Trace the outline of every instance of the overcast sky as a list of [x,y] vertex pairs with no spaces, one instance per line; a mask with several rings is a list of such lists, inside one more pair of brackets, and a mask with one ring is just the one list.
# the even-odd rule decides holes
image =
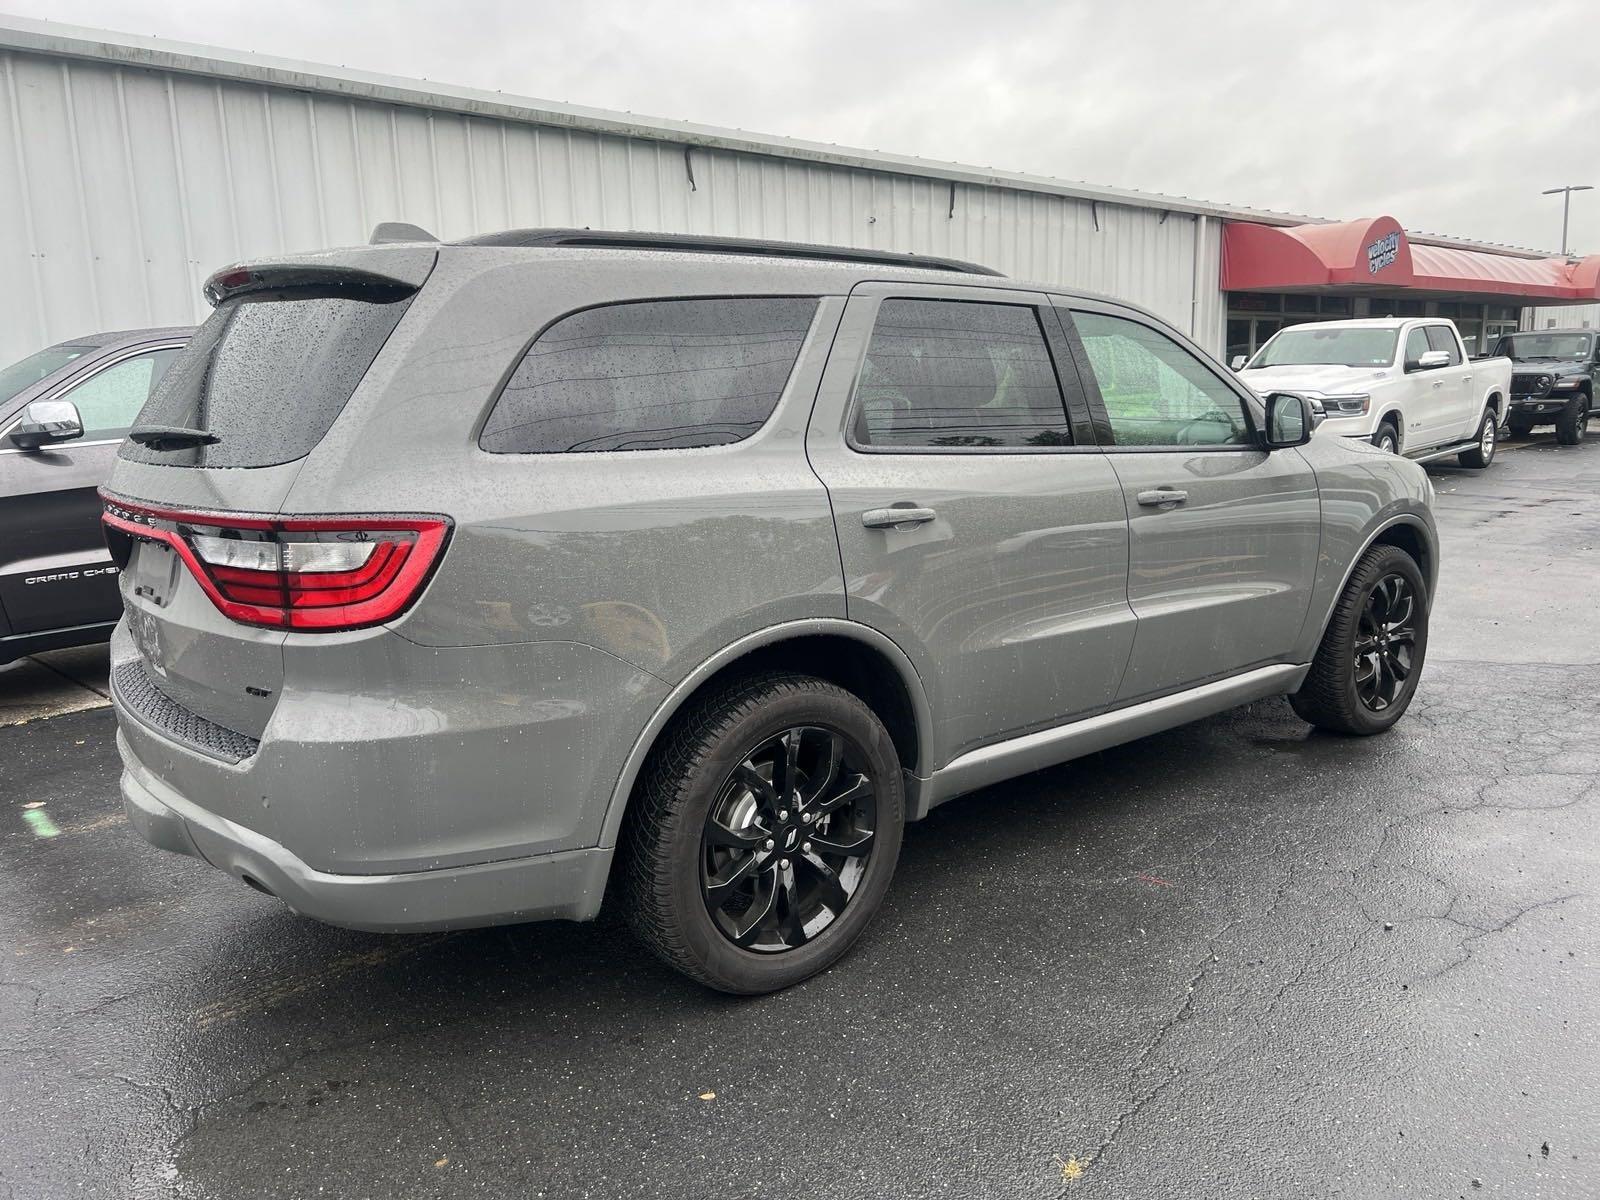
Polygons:
[[[1539,195],[1547,187],[1600,181],[1600,0],[1341,1],[1073,0],[819,0],[813,3],[628,3],[621,0],[270,0],[0,0],[0,7],[27,15],[581,104],[1106,184],[1337,218],[1391,214],[1409,229],[1550,249],[1560,241],[1560,198]],[[1600,253],[1599,191],[1574,196],[1571,244]]]

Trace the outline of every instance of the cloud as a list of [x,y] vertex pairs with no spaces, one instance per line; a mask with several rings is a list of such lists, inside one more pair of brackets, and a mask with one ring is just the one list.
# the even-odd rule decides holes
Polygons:
[[[644,3],[607,0],[456,0],[448,5],[282,0],[270,6],[189,0],[12,0],[30,15],[639,113],[1321,216],[1395,215],[1408,228],[1552,249],[1560,234],[1559,198],[1538,195],[1547,186],[1600,181],[1600,89],[1593,86],[1592,48],[1600,44],[1600,3],[1556,0],[1513,8],[1487,0],[1348,0],[1340,4],[1150,0],[1046,2],[1042,0],[746,0],[742,3]],[[1600,193],[1574,198],[1572,242],[1600,252]]]

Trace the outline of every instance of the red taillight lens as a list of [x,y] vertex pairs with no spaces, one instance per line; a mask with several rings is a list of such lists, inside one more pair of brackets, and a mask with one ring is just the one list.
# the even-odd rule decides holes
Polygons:
[[383,623],[402,613],[415,599],[438,560],[450,529],[449,519],[432,516],[350,516],[277,519],[149,508],[102,492],[107,537],[164,541],[178,553],[217,608],[230,618],[251,625],[313,631],[347,630]]

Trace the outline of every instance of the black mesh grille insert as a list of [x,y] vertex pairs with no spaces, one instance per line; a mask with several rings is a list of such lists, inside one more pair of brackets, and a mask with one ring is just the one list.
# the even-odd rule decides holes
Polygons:
[[112,676],[113,690],[118,700],[140,719],[173,739],[210,756],[234,763],[254,754],[260,745],[258,740],[230,730],[194,713],[171,699],[159,690],[137,658],[118,665]]

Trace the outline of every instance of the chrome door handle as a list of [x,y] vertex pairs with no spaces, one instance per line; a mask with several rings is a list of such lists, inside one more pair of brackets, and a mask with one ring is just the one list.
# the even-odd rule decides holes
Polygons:
[[918,525],[933,521],[937,515],[934,509],[921,507],[890,507],[863,511],[861,515],[862,526],[871,529],[879,529]]
[[1167,488],[1138,492],[1137,499],[1140,505],[1157,507],[1172,504],[1181,504],[1187,501],[1188,493],[1183,490]]

